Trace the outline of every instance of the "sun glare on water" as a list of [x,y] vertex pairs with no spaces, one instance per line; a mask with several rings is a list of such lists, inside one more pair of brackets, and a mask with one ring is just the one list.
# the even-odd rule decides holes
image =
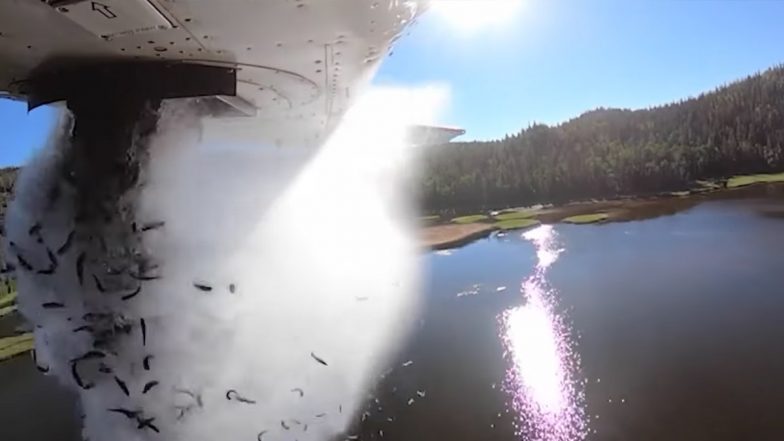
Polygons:
[[464,32],[473,32],[506,23],[515,17],[520,11],[523,4],[522,0],[437,0],[432,2],[430,10],[452,26]]
[[538,261],[533,274],[522,285],[522,292],[526,304],[505,311],[501,317],[501,336],[506,348],[506,356],[510,363],[506,384],[507,392],[511,395],[513,408],[518,415],[517,431],[521,438],[534,441],[583,441],[587,436],[587,427],[584,410],[584,393],[582,384],[578,381],[579,355],[574,349],[567,321],[556,312],[556,291],[549,287],[546,278],[546,271],[558,258],[563,249],[558,247],[557,235],[552,226],[545,225],[525,233],[522,237],[532,242],[536,250]]

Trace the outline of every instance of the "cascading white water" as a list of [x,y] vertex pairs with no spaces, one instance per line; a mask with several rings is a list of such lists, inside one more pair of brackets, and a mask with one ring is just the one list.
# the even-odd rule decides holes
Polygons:
[[[408,180],[416,175],[411,152],[405,144],[406,126],[431,117],[441,94],[385,89],[369,93],[346,115],[345,120],[319,152],[280,148],[248,140],[244,142],[213,132],[202,137],[178,104],[166,104],[137,185],[123,194],[104,224],[81,225],[72,208],[79,194],[61,182],[64,159],[71,151],[65,136],[68,124],[23,172],[7,220],[10,259],[22,257],[33,269],[18,268],[20,309],[34,323],[39,366],[79,393],[85,416],[84,435],[91,440],[328,439],[345,430],[392,350],[402,341],[417,305],[418,275]],[[40,273],[52,259],[58,261],[53,274]],[[61,188],[57,198],[50,197],[53,186]]]

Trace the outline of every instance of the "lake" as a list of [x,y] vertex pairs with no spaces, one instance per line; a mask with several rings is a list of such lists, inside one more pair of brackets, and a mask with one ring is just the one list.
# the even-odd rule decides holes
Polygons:
[[[781,188],[771,187],[747,198],[710,200],[678,213],[639,221],[598,225],[557,225],[489,237],[449,252],[429,253],[421,257],[427,271],[424,306],[415,329],[362,411],[353,429],[362,439],[437,440],[691,440],[780,440],[784,430],[784,212]],[[0,364],[0,438],[13,440],[76,439],[78,416],[69,397],[34,370],[28,356]]]

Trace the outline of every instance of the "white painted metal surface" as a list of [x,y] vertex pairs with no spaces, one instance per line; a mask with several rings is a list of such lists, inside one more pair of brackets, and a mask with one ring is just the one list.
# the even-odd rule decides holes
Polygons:
[[424,9],[429,0],[117,0],[62,2],[55,7],[39,0],[0,0],[0,90],[16,94],[17,86],[38,64],[54,59],[163,59],[234,66],[238,68],[238,96],[258,109],[254,125],[278,145],[317,143],[328,133],[372,75],[400,34]]
[[82,1],[54,8],[65,17],[75,22],[96,36],[106,39],[115,38],[136,34],[161,30],[172,29],[172,24],[148,0],[102,0],[100,1]]

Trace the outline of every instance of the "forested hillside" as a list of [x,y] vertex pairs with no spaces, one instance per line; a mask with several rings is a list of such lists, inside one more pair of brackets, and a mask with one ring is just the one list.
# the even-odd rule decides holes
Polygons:
[[15,167],[9,167],[5,168],[0,168],[0,226],[4,225],[4,221],[5,211],[12,195],[15,182],[19,169]]
[[736,174],[784,171],[784,64],[694,98],[663,106],[641,110],[601,109],[591,111],[558,126],[534,125],[499,141],[454,143],[433,148],[425,153],[424,188],[424,205],[427,210],[485,208],[648,193],[681,189],[698,179],[721,178]]

